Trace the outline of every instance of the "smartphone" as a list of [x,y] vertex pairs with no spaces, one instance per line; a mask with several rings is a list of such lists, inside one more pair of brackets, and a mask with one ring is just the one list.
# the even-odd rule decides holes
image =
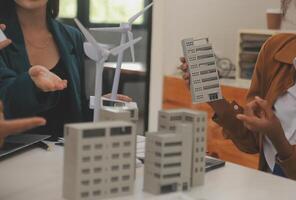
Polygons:
[[1,42],[7,39],[7,38],[3,32],[4,31],[0,30],[0,42]]

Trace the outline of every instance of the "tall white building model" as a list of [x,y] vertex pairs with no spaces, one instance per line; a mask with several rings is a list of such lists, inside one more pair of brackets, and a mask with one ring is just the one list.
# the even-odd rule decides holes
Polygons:
[[131,122],[115,121],[107,121],[109,122],[69,124],[65,126],[65,144],[64,167],[63,195],[65,199],[73,200],[85,200],[101,199],[122,196],[132,194],[135,177],[135,163],[136,141],[135,125]]
[[205,165],[206,145],[206,138],[207,116],[205,112],[194,111],[183,109],[160,111],[159,114],[159,133],[147,133],[146,152],[145,162],[144,183],[144,190],[151,193],[157,194],[183,190],[188,190],[192,187],[198,186],[204,184]]

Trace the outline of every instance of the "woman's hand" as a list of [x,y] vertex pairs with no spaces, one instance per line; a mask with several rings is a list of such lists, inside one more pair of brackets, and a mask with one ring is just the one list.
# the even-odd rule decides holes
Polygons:
[[181,64],[178,68],[179,69],[183,71],[183,78],[186,82],[186,83],[188,86],[189,88],[190,82],[190,74],[188,70],[189,67],[187,61],[186,63],[186,59],[183,57],[180,58]]
[[[119,94],[117,94],[117,100],[119,100],[127,102],[131,102],[133,99],[127,96]],[[111,95],[113,94],[107,94],[103,96],[106,98],[111,99]]]
[[283,131],[281,124],[279,120],[274,113],[271,106],[267,103],[267,101],[262,99],[259,97],[255,97],[255,100],[247,104],[245,108],[245,112],[246,113],[237,115],[237,118],[242,121],[243,121],[245,126],[250,130],[254,132],[257,132],[265,134],[271,136],[278,133]]
[[3,116],[3,105],[0,101],[0,147],[2,146],[5,138],[6,137],[13,134],[20,133],[33,128],[39,126],[45,125],[46,123],[45,119],[37,117],[31,118],[22,119],[14,120],[5,120]]
[[67,80],[63,80],[53,73],[48,70],[47,68],[42,66],[37,65],[32,67],[31,67],[29,71],[29,74],[31,78],[35,84],[41,91],[46,92],[51,92],[63,90],[66,88],[67,88]]
[[259,97],[255,97],[255,100],[251,102],[246,106],[244,115],[239,114],[237,117],[239,120],[243,121],[246,127],[250,130],[254,132],[261,133],[265,135],[269,138],[276,149],[279,157],[281,160],[285,160],[289,158],[294,152],[294,148],[289,142],[286,137],[283,129],[279,120],[275,115],[270,105],[264,100]]
[[[13,42],[9,39],[5,39],[7,40],[0,42],[0,50],[6,47],[12,43]],[[7,27],[3,24],[0,24],[0,28],[3,32],[6,28]]]

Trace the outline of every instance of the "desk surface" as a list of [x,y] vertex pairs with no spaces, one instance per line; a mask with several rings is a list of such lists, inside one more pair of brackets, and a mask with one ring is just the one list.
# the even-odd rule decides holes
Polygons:
[[[15,156],[6,160],[0,162],[0,200],[63,200],[62,195],[63,148],[56,146],[52,146],[52,150],[47,152],[41,149],[34,149]],[[289,200],[295,198],[296,182],[290,180],[277,177],[229,163],[227,163],[226,167],[212,171],[206,174],[206,182],[205,186],[197,188],[185,194],[197,200],[252,200],[256,199],[261,200]],[[133,199],[137,200],[146,199],[152,200],[153,199],[169,199],[165,195],[157,198],[153,195],[142,192],[143,172],[143,168],[137,169],[137,177],[134,195],[128,197],[120,198],[120,200],[126,200]]]

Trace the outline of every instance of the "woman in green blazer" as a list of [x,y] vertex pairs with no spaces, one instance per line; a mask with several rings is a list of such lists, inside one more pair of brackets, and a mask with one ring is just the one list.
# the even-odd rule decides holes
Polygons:
[[55,138],[63,136],[63,127],[64,123],[90,121],[91,119],[91,114],[88,108],[88,102],[85,93],[84,66],[83,38],[79,31],[72,27],[63,24],[54,19],[58,16],[59,0],[0,0],[0,23],[6,24],[7,27],[5,31],[6,36],[12,40],[12,44],[4,49],[0,51],[0,96],[4,105],[4,113],[6,118],[19,118],[35,116],[44,117],[47,121],[47,125],[29,132],[39,134],[46,134],[51,135]]

